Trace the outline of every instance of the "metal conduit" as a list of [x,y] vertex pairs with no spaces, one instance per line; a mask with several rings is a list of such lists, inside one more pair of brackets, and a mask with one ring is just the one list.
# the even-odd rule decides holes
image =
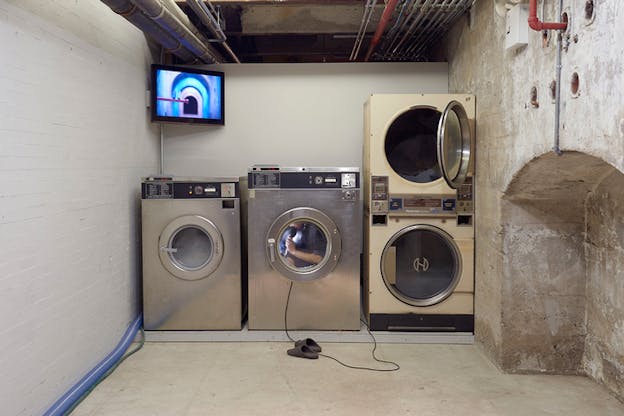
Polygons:
[[[178,13],[171,12],[172,5],[170,2],[169,7],[165,7],[163,1],[155,0],[132,0],[145,14],[151,18],[177,39],[179,39],[183,46],[193,53],[197,58],[206,63],[211,63],[220,62],[221,60],[217,53],[206,45],[191,29],[190,20],[186,26],[184,20]],[[178,6],[173,3],[177,9]],[[180,10],[180,14],[184,13]]]
[[396,56],[399,50],[399,49],[410,36],[422,19],[426,16],[432,0],[425,0],[421,7],[420,5],[420,10],[417,16],[413,20],[410,26],[405,30],[403,35],[396,46],[392,50],[391,55]]
[[[381,50],[390,50],[394,44],[398,39],[401,29],[404,25],[413,15],[417,9],[418,0],[409,4],[412,0],[403,0],[397,17],[393,26],[389,30],[382,45]],[[409,13],[407,10],[409,5]]]
[[376,0],[367,0],[365,7],[364,12],[356,38],[353,48],[350,55],[349,60],[353,61],[356,60],[367,29],[369,23],[371,18],[376,4]]
[[455,2],[448,5],[451,7],[450,11],[439,13],[436,19],[431,26],[429,33],[422,36],[415,42],[413,42],[413,46],[406,51],[408,56],[416,57],[420,56],[424,53],[427,46],[434,39],[447,31],[448,26],[467,10],[468,6],[464,5],[462,0],[455,0]]
[[112,9],[116,13],[120,15],[130,22],[135,26],[151,36],[155,40],[165,49],[187,62],[194,60],[193,54],[182,46],[179,40],[172,36],[159,25],[157,24],[133,4],[128,0],[102,0],[102,2]]
[[241,63],[239,59],[226,42],[227,38],[218,21],[215,17],[216,11],[211,3],[207,1],[209,8],[206,5],[203,0],[186,0],[186,2],[199,18],[204,25],[210,30],[215,37],[215,41],[220,42],[226,51],[236,63]]
[[403,5],[396,19],[395,24],[389,32],[387,38],[378,54],[385,60],[411,60],[425,58],[424,54],[432,42],[444,33],[453,22],[473,4],[475,0],[411,0],[407,0]]
[[417,34],[413,37],[411,42],[404,47],[404,55],[409,56],[411,51],[421,45],[423,41],[423,38],[427,36],[427,34],[431,34],[435,33],[435,29],[444,14],[444,12],[442,8],[446,6],[446,4],[440,4],[438,8],[433,9],[433,10],[426,22],[418,28]]

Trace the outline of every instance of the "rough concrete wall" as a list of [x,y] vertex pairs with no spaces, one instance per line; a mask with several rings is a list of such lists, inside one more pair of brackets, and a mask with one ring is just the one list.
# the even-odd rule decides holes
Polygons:
[[[540,347],[523,339],[527,333],[543,333],[551,322],[539,327],[539,317],[555,315],[554,334],[564,334],[567,316],[577,323],[580,312],[578,306],[559,304],[554,308],[546,298],[528,297],[523,301],[513,297],[514,293],[548,292],[550,284],[534,278],[522,285],[523,277],[518,269],[528,259],[509,252],[520,237],[514,232],[526,216],[527,208],[519,200],[503,202],[503,196],[513,197],[517,189],[508,189],[523,167],[536,157],[549,153],[553,145],[554,106],[549,87],[555,76],[556,44],[553,33],[548,42],[543,42],[541,33],[530,31],[528,45],[515,51],[505,51],[505,18],[496,13],[493,1],[481,0],[475,3],[472,19],[463,19],[453,28],[444,46],[449,62],[449,91],[475,94],[477,98],[476,265],[476,339],[501,367],[515,371],[571,371],[579,362],[578,340],[572,340],[583,333],[582,327],[568,327],[567,350],[558,358],[553,346],[559,342],[543,342]],[[624,25],[615,24],[624,20],[624,3],[618,0],[594,0],[595,14],[593,19],[585,19],[585,0],[564,0],[564,8],[570,15],[569,41],[562,57],[562,75],[561,148],[565,151],[575,150],[602,160],[622,171],[624,167],[624,103],[621,99],[621,90],[624,83],[624,43],[612,41],[624,37]],[[563,258],[583,251],[576,248],[580,240],[577,223],[554,227],[549,213],[533,227],[533,232],[524,225],[522,229],[526,239],[542,234],[534,249],[555,251]],[[558,279],[557,264],[549,261],[536,265],[533,274],[549,271]],[[611,346],[587,358],[585,367],[608,356],[616,357]],[[556,0],[545,0],[544,21],[556,20]],[[574,71],[580,76],[578,94],[571,93],[571,81]],[[530,90],[536,86],[538,106],[531,105]],[[575,275],[582,275],[582,264],[572,266]],[[564,237],[565,243],[552,245],[556,235]],[[593,177],[593,173],[580,171],[579,179]],[[532,316],[528,304],[539,305]],[[522,318],[531,315],[528,329]],[[564,182],[552,182],[553,187],[566,186]],[[564,214],[566,200],[559,200]],[[563,298],[566,292],[559,290],[558,297]],[[579,279],[572,285],[578,289]],[[575,288],[573,296],[581,296]],[[559,172],[568,168],[564,163]]]
[[588,295],[587,310],[587,333],[584,363],[585,371],[596,379],[601,381],[611,389],[620,397],[624,397],[624,175],[618,171],[611,173],[596,189],[587,200],[587,236],[586,253],[588,273],[587,290]]

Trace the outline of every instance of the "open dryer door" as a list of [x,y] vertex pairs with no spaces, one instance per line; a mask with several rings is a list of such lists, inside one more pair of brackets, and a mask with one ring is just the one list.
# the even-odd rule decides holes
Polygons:
[[437,136],[437,155],[444,179],[451,188],[456,189],[464,183],[469,173],[469,168],[472,156],[472,143],[473,139],[469,121],[465,110],[462,104],[457,101],[451,101],[447,106],[439,120]]

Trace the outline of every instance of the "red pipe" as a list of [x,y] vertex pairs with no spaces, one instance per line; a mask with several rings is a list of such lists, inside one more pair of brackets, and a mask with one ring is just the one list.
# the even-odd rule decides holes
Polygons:
[[567,22],[541,22],[537,16],[537,0],[529,0],[529,12],[528,23],[530,28],[536,31],[549,30],[549,29],[558,30],[567,30]]
[[388,0],[374,35],[372,39],[365,57],[364,61],[367,62],[372,54],[372,53],[379,42],[392,15],[393,14],[399,0]]

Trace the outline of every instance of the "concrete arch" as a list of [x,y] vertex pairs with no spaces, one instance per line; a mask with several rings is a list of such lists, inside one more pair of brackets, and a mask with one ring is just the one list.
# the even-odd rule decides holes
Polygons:
[[534,158],[519,170],[503,193],[501,208],[503,265],[502,300],[502,343],[501,366],[509,372],[546,372],[562,374],[586,373],[606,384],[620,395],[624,392],[624,321],[624,174],[602,159],[580,152],[567,152],[560,156],[550,152]]

